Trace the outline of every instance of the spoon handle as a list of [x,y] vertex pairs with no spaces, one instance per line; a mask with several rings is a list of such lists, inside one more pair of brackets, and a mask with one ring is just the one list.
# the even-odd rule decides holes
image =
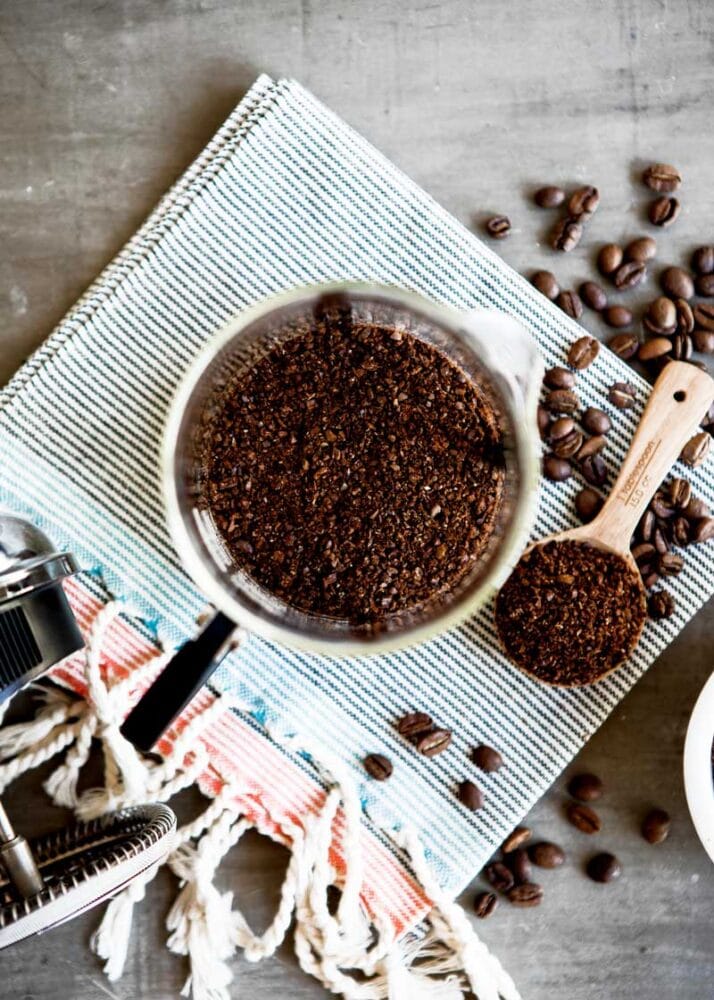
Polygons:
[[677,458],[686,443],[695,432],[714,399],[714,381],[708,374],[688,363],[672,361],[664,369],[655,384],[614,486],[599,515],[589,527],[589,533],[610,547],[623,552],[628,551],[631,535],[655,492]]

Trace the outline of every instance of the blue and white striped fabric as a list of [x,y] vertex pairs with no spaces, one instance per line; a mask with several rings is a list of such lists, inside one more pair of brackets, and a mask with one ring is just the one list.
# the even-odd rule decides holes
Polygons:
[[[186,367],[212,333],[233,314],[269,294],[300,284],[348,277],[394,283],[458,307],[496,306],[520,318],[536,337],[548,364],[559,363],[580,330],[360,137],[295,82],[260,78],[208,147],[136,235],[0,396],[0,502],[32,517],[58,543],[75,551],[86,567],[99,568],[109,588],[140,611],[169,643],[178,643],[194,632],[194,618],[205,602],[181,570],[166,531],[159,488],[158,455],[166,410]],[[442,884],[455,892],[462,887],[714,589],[714,548],[701,546],[689,552],[683,573],[671,582],[678,609],[670,621],[650,624],[629,664],[592,689],[569,691],[540,687],[510,666],[498,650],[489,607],[461,628],[418,647],[378,658],[338,660],[290,652],[251,637],[221,668],[215,684],[251,700],[258,714],[289,730],[311,731],[354,765],[355,780],[365,782],[359,761],[367,751],[384,751],[396,764],[390,782],[363,784],[364,810],[377,829],[408,820],[420,829]],[[646,398],[648,387],[607,350],[579,377],[579,392],[586,405],[602,405],[611,382],[627,378],[638,386],[638,405],[630,414],[616,411],[605,457],[614,471],[623,456]],[[420,758],[395,735],[392,722],[400,713],[425,708],[456,735],[449,751],[435,759]],[[468,750],[482,740],[500,749],[507,764],[498,774],[477,776],[485,792],[485,808],[469,815],[454,801],[456,783],[474,774]],[[580,485],[544,483],[536,531],[539,536],[573,524],[572,497]],[[688,474],[698,495],[714,504],[714,476],[709,466]]]

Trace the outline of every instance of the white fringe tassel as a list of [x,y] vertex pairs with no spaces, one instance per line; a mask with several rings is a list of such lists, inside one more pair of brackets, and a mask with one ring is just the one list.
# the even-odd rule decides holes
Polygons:
[[[301,967],[345,1000],[458,1000],[471,992],[481,1000],[520,1000],[512,980],[481,941],[461,908],[441,889],[426,860],[416,831],[408,827],[392,835],[434,905],[423,926],[396,941],[391,926],[374,926],[359,900],[363,877],[361,842],[362,810],[354,780],[346,763],[314,741],[270,731],[269,736],[289,750],[308,752],[329,788],[321,810],[304,827],[293,824],[287,829],[292,851],[275,917],[262,936],[254,934],[229,891],[221,894],[213,884],[216,871],[223,857],[251,825],[235,811],[235,800],[243,790],[227,783],[202,814],[179,830],[167,864],[180,880],[181,889],[167,917],[169,950],[189,958],[190,972],[181,994],[199,1000],[228,1000],[232,974],[229,962],[239,948],[255,963],[275,953],[295,917],[295,950]],[[198,736],[217,716],[231,708],[248,708],[232,699],[220,698],[194,718],[175,741],[170,757],[159,763],[143,760],[121,734],[119,728],[142,681],[155,671],[164,654],[159,654],[123,680],[107,687],[99,667],[107,631],[120,609],[114,601],[103,607],[95,618],[85,654],[86,701],[80,701],[56,687],[40,688],[42,703],[33,721],[0,729],[0,792],[16,777],[67,749],[65,757],[44,785],[54,803],[71,807],[85,820],[140,801],[165,801],[195,782],[207,764]],[[90,943],[111,982],[121,977],[128,953],[133,912],[155,874],[157,867],[138,878],[111,901]],[[339,903],[333,915],[328,906],[328,891],[337,878],[329,860],[334,817],[341,808],[343,819],[342,852],[346,862]],[[77,794],[78,780],[96,737],[101,742],[104,764],[104,787]]]

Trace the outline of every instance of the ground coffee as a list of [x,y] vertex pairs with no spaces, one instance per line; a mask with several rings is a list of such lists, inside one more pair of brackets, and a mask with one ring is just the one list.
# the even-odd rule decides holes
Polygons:
[[208,509],[232,560],[264,587],[298,609],[361,624],[382,621],[392,613],[422,608],[451,594],[485,552],[496,527],[504,496],[505,468],[502,435],[496,413],[486,393],[440,351],[403,331],[351,321],[343,315],[319,317],[227,382],[203,419],[200,440],[202,506]]

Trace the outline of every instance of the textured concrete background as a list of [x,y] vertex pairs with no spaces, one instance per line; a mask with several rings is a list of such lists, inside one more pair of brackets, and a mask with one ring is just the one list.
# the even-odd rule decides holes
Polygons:
[[[110,0],[1,0],[0,13],[0,382],[9,376],[126,240],[165,189],[197,154],[260,70],[297,77],[465,222],[476,225],[492,210],[510,214],[515,231],[498,249],[515,267],[552,266],[565,285],[588,276],[597,244],[648,231],[637,173],[650,157],[675,162],[685,174],[682,215],[674,227],[659,235],[662,263],[683,262],[696,243],[714,240],[712,77],[714,25],[708,0],[603,0],[599,5],[576,0],[448,0],[444,2],[280,0]],[[681,782],[681,750],[688,713],[713,664],[714,615],[706,608],[659,661],[580,756],[577,766],[595,768],[609,785],[598,844],[622,857],[626,876],[616,885],[601,887],[586,881],[581,869],[592,845],[562,820],[563,788],[557,785],[530,817],[538,834],[559,840],[570,854],[566,869],[542,875],[547,897],[538,911],[521,912],[503,906],[478,930],[507,965],[528,1000],[707,1000],[714,995],[714,874],[688,820]],[[176,887],[166,874],[155,883],[138,917],[126,977],[110,988],[86,947],[95,914],[3,953],[0,997],[106,997],[160,1000],[178,995],[186,967],[163,949],[163,921]],[[604,198],[579,253],[557,258],[542,242],[551,220],[530,205],[526,196],[536,183],[597,183]],[[226,861],[221,875],[257,926],[268,921],[285,862],[285,852],[255,836]],[[274,961],[257,966],[236,960],[234,994],[256,1000],[325,995],[297,967],[287,946]],[[22,830],[37,832],[58,826],[63,816],[47,806],[36,774],[14,785],[6,799]],[[649,804],[663,804],[675,818],[668,843],[652,849],[638,838],[639,820]],[[191,794],[182,803],[188,815],[198,804]]]

